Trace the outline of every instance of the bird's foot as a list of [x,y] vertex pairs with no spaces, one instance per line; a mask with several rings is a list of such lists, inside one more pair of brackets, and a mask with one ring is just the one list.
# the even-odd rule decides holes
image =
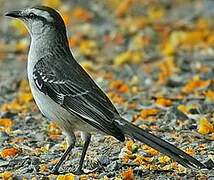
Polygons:
[[51,170],[52,174],[57,175],[61,174],[60,173],[58,168],[55,167]]

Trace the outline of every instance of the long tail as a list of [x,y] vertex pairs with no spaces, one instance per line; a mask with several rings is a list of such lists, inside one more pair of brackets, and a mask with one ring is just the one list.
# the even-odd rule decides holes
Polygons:
[[182,165],[189,168],[201,168],[199,169],[207,168],[206,166],[194,158],[183,151],[179,149],[175,146],[150,133],[121,118],[122,119],[119,119],[115,120],[115,124],[122,132],[130,137],[135,139],[143,143],[144,143],[153,148],[170,157]]

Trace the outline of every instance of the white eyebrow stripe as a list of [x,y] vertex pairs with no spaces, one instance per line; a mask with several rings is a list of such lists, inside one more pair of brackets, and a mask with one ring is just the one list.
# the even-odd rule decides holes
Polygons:
[[31,9],[31,13],[32,12],[38,16],[40,16],[44,17],[47,21],[52,22],[54,20],[52,16],[50,16],[50,14],[46,11],[41,10],[37,9]]

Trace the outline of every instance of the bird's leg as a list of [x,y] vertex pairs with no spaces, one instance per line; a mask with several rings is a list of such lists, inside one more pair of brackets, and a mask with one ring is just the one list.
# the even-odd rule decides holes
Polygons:
[[76,141],[75,135],[72,133],[73,134],[69,134],[68,140],[69,138],[69,144],[70,144],[69,146],[60,159],[58,163],[54,166],[53,171],[52,169],[53,174],[59,174],[59,169],[63,162],[70,153],[74,146]]
[[52,171],[53,171],[53,174],[59,174],[59,169],[61,165],[66,158],[70,153],[74,146],[73,144],[69,146],[63,155],[60,159],[59,161],[54,167]]
[[79,165],[77,169],[74,173],[78,175],[82,174],[86,174],[85,173],[82,169],[85,156],[89,145],[91,139],[91,135],[89,134],[88,134],[84,137],[86,137],[82,152],[81,157],[79,163]]

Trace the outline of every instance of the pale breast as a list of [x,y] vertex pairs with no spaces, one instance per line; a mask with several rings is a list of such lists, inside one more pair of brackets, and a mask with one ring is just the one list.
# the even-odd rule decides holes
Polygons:
[[[97,131],[96,129],[82,120],[78,118],[72,114],[55,102],[48,96],[46,95],[38,89],[34,82],[33,75],[33,69],[35,65],[40,57],[38,56],[42,53],[37,53],[31,50],[36,48],[32,46],[36,44],[35,43],[31,43],[31,45],[28,58],[28,65],[27,69],[29,82],[33,97],[39,109],[45,117],[46,117],[51,120],[54,120],[63,130],[68,132],[71,131],[84,131],[89,133],[93,131]],[[32,41],[34,41],[33,38]]]

